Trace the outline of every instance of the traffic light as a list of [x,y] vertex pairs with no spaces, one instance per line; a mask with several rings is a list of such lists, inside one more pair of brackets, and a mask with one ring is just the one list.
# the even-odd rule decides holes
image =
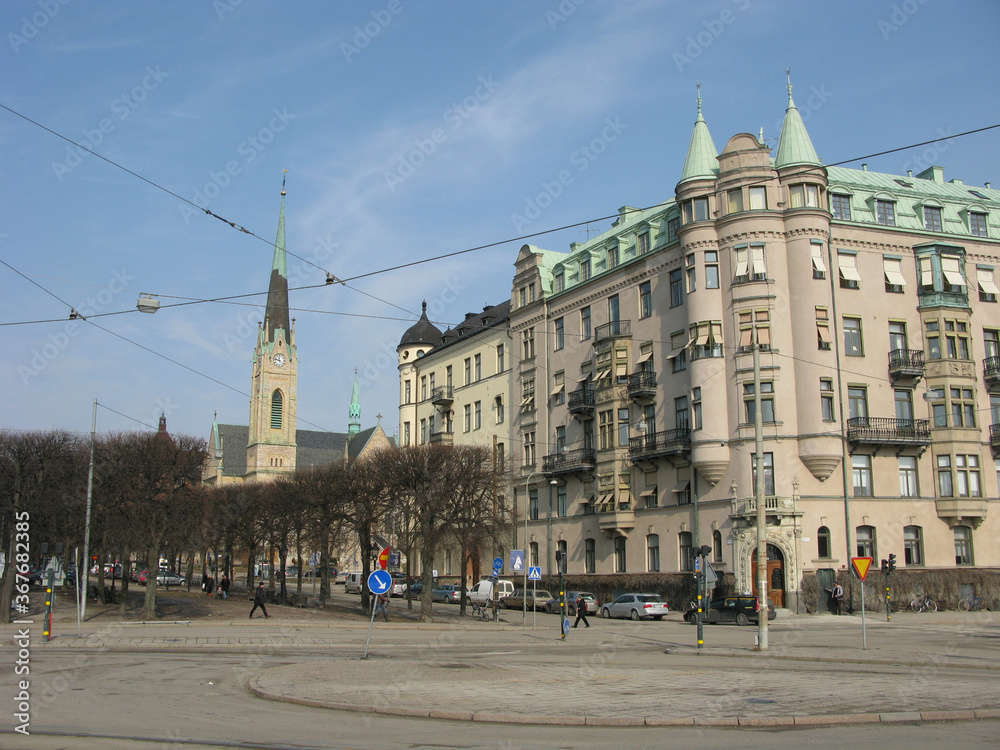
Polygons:
[[712,548],[707,545],[702,545],[695,553],[703,557],[709,557],[712,552]]
[[896,555],[890,552],[888,562],[888,572],[891,573],[895,571],[896,567]]
[[561,550],[556,550],[555,555],[557,566],[558,571],[564,575],[567,571],[567,561],[566,559],[567,555],[565,551]]
[[886,559],[882,559],[881,562],[881,572],[884,574],[888,574],[888,562]]

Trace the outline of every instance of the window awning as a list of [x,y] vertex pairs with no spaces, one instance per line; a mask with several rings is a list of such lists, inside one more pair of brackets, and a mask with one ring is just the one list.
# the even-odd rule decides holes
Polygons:
[[763,246],[755,246],[751,248],[753,268],[753,274],[762,276],[766,274],[764,248]]
[[657,492],[657,486],[648,487],[640,493],[640,497],[644,497],[643,498],[655,495]]
[[960,271],[960,266],[958,258],[948,257],[941,257],[942,271],[946,280],[953,286],[965,286],[966,282]]
[[822,246],[813,245],[811,250],[812,254],[812,262],[814,270],[820,273],[825,273],[826,271],[822,255]]
[[617,377],[625,377],[628,373],[628,367],[627,363],[617,363],[615,367]]
[[606,493],[600,495],[596,501],[595,505],[603,505],[609,502],[613,499],[614,495],[613,493]]
[[707,346],[709,342],[709,333],[708,329],[703,327],[699,326],[699,330],[696,338],[693,345],[697,347]]
[[920,263],[921,285],[925,287],[933,287],[933,274],[930,258],[921,258]]
[[608,378],[611,376],[611,372],[610,368],[603,370],[596,375],[595,378],[596,381],[600,381]]
[[672,360],[679,356],[682,352],[683,353],[686,347],[682,347],[671,352],[666,356],[667,361]]
[[680,493],[684,492],[689,488],[690,480],[685,479],[677,482],[677,483],[671,491],[671,492],[676,493]]
[[753,337],[753,328],[749,327],[740,330],[739,347],[747,347],[751,346]]
[[642,355],[637,359],[637,364],[640,364],[650,360],[653,356],[653,352],[649,352]]
[[745,249],[737,249],[737,262],[734,276],[738,277],[747,275],[748,271],[749,262],[747,250]]
[[838,261],[841,276],[846,280],[860,282],[861,279],[856,267],[856,259],[854,255],[846,254],[838,254]]
[[905,286],[905,280],[901,272],[901,261],[897,259],[884,259],[884,272],[887,283],[899,286]]
[[591,376],[590,372],[576,379],[578,383],[585,383],[589,381],[591,377]]
[[564,384],[559,384],[554,387],[550,394],[551,397],[557,396],[561,392],[564,390],[565,386]]
[[761,347],[770,346],[770,326],[759,326],[756,328],[757,334],[757,342]]
[[830,335],[829,326],[824,324],[817,324],[817,329],[819,340],[825,344],[831,344],[832,340]]
[[993,270],[988,269],[977,269],[977,280],[981,291],[987,294],[1000,295],[1000,291],[994,282]]

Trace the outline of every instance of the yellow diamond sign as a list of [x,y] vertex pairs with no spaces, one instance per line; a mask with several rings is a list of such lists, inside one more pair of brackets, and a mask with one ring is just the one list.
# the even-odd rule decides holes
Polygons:
[[869,557],[855,557],[851,559],[852,566],[856,575],[861,581],[865,581],[872,562],[873,562],[873,558]]

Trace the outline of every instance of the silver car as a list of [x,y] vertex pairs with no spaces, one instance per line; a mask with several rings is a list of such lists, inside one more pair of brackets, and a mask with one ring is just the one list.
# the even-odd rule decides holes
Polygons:
[[663,598],[658,594],[642,593],[622,594],[612,602],[601,606],[601,615],[605,618],[629,618],[633,620],[648,619],[661,620],[664,616],[669,614],[669,607]]

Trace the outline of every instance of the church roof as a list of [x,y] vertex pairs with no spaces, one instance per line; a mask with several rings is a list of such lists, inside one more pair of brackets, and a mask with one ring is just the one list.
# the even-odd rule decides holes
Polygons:
[[290,334],[285,227],[285,192],[283,183],[280,213],[274,251],[274,255],[267,299],[265,317],[269,322],[269,327],[268,342],[274,342],[276,329],[280,328],[284,330],[286,343]]
[[422,305],[422,314],[419,320],[404,333],[400,341],[399,347],[420,344],[425,344],[433,347],[439,345],[442,339],[441,331],[428,320],[426,313],[427,304],[425,300]]
[[[311,430],[296,430],[296,468],[306,468],[329,465],[338,461],[343,461],[347,453],[349,437],[346,433],[340,433]],[[246,457],[249,433],[247,425],[218,424],[218,437],[221,443],[215,449],[221,453],[223,476],[243,477],[246,473]],[[371,433],[371,429],[360,434]]]

